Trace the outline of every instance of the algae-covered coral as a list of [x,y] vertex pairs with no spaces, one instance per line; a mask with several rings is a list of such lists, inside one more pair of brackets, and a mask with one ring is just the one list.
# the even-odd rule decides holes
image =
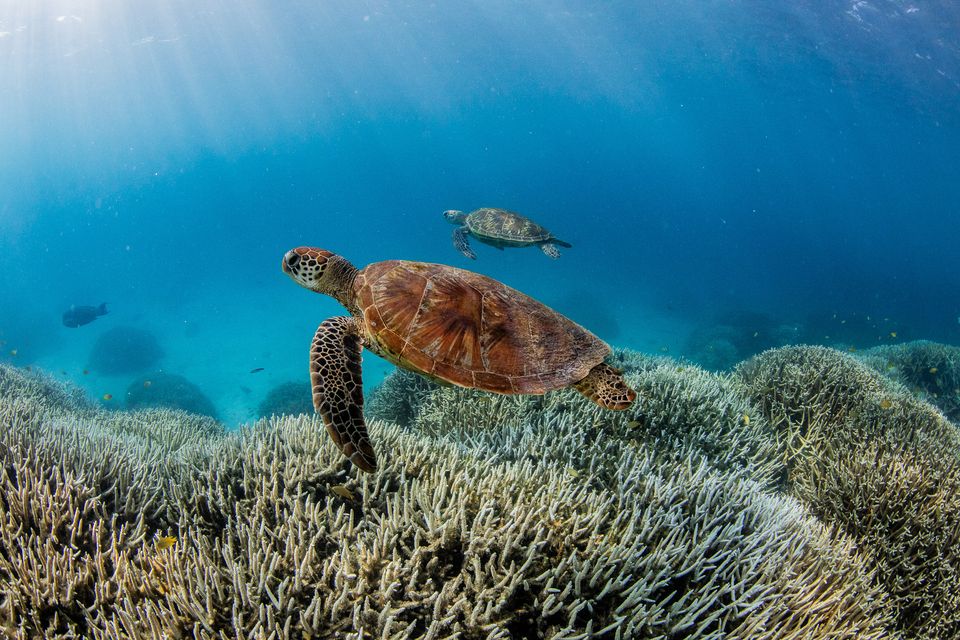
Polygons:
[[[643,398],[628,414],[605,413],[574,393],[505,397],[421,383],[405,374],[390,379],[370,408],[372,430],[385,456],[377,474],[360,476],[342,459],[313,415],[264,420],[238,433],[226,433],[209,419],[163,410],[110,413],[85,405],[51,382],[0,367],[0,627],[10,637],[569,638],[944,638],[957,631],[951,592],[958,574],[953,499],[958,467],[948,464],[957,435],[937,411],[841,353],[806,349],[777,349],[741,366],[733,376],[717,376],[682,363],[620,351],[614,357]],[[950,611],[933,610],[935,597]]]

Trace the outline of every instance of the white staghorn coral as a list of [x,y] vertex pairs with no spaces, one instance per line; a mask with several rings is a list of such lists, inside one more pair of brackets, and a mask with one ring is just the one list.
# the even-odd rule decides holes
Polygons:
[[[726,474],[705,456],[674,460],[638,443],[622,445],[613,462],[599,460],[613,451],[603,446],[587,449],[575,474],[542,456],[490,456],[498,448],[492,439],[465,446],[373,420],[370,426],[385,460],[377,474],[358,476],[350,471],[316,419],[304,417],[265,421],[237,435],[205,431],[191,439],[177,434],[193,425],[177,412],[154,412],[156,432],[173,434],[177,447],[162,446],[147,431],[130,429],[118,413],[83,414],[72,432],[68,411],[49,416],[28,397],[0,399],[0,433],[4,456],[0,508],[0,625],[11,637],[176,638],[623,638],[668,637],[715,638],[885,638],[889,622],[884,594],[848,539],[831,534],[791,498],[776,496],[742,473]],[[538,430],[556,429],[551,451],[571,452],[584,437],[559,412],[539,425],[504,425],[504,442],[523,442]],[[178,537],[168,549],[156,545],[158,534]],[[593,479],[591,468],[607,475]]]
[[766,352],[740,365],[736,374],[746,392],[762,410],[786,443],[791,493],[808,505],[814,514],[853,537],[875,569],[878,582],[890,593],[898,631],[911,638],[954,638],[960,636],[960,609],[956,595],[960,589],[960,432],[939,411],[850,356],[822,347],[788,347]]

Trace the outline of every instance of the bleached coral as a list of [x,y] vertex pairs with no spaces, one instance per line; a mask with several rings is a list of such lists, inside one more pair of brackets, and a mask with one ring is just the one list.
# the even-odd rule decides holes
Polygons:
[[[592,482],[589,472],[607,452],[592,449],[577,475],[541,459],[489,459],[490,446],[461,445],[373,420],[370,427],[382,455],[382,468],[374,475],[353,474],[314,417],[262,421],[239,435],[205,431],[168,448],[105,412],[72,424],[68,414],[29,409],[31,398],[0,399],[0,455],[0,625],[10,637],[385,638],[629,638],[681,636],[695,638],[884,638],[889,621],[883,591],[849,540],[824,528],[791,498],[774,495],[747,477],[722,473],[702,457],[674,463],[641,445],[624,446],[605,483]],[[155,412],[157,432],[178,434],[182,413]],[[158,548],[156,538],[176,535],[172,548]],[[556,437],[569,440],[577,429],[564,427]],[[504,425],[507,432],[527,427]]]
[[960,613],[956,594],[960,591],[960,432],[937,410],[848,355],[821,347],[793,347],[769,351],[739,366],[737,373],[745,391],[763,411],[786,444],[791,491],[827,523],[837,525],[859,542],[875,570],[879,582],[892,596],[898,630],[910,638],[960,638]]
[[[588,468],[588,458],[597,466],[616,466],[620,451],[629,447],[653,450],[661,462],[669,464],[702,457],[715,469],[727,473],[740,473],[770,487],[781,482],[784,471],[780,446],[762,413],[740,394],[737,386],[727,378],[665,358],[649,358],[633,353],[620,353],[614,362],[626,370],[629,383],[640,393],[635,407],[623,412],[608,412],[571,391],[552,392],[544,396],[502,396],[454,387],[437,387],[419,392],[416,404],[407,406],[406,413],[413,413],[406,423],[419,432],[459,443],[485,443],[483,455],[499,460],[542,459],[550,464],[588,470],[598,476],[610,475],[596,466]],[[386,384],[400,385],[390,377]]]
[[861,353],[858,357],[866,364],[891,379],[900,383],[921,397],[942,410],[946,416],[954,422],[960,424],[960,348],[953,346],[927,341],[914,341],[906,343],[876,347]]

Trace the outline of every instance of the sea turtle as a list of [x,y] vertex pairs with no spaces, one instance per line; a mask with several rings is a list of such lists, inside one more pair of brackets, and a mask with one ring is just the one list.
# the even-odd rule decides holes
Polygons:
[[471,235],[482,242],[502,250],[505,247],[521,247],[538,245],[545,254],[554,259],[561,255],[556,245],[568,248],[573,246],[553,236],[548,230],[531,220],[511,211],[495,208],[481,208],[468,213],[456,210],[448,210],[444,212],[445,219],[454,224],[460,225],[453,233],[453,244],[466,258],[477,259],[469,245],[468,236]]
[[373,263],[359,270],[342,257],[323,249],[299,247],[284,254],[281,269],[302,287],[332,296],[350,311],[350,316],[329,318],[320,324],[313,339],[310,354],[310,372],[314,407],[337,446],[357,467],[368,472],[376,469],[376,460],[364,420],[360,353],[364,347],[404,368],[440,382],[505,394],[540,394],[569,385],[606,409],[623,410],[631,406],[637,395],[625,382],[620,372],[603,361],[612,352],[607,344],[579,325],[532,298],[486,276],[445,265],[396,260]]

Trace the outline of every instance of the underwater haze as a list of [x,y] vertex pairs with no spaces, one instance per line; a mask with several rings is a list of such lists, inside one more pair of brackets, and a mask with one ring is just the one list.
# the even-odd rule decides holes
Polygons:
[[[280,384],[307,381],[307,348],[319,321],[345,312],[334,300],[297,287],[280,270],[281,256],[304,244],[334,251],[359,266],[390,258],[445,263],[487,274],[560,310],[615,346],[685,358],[720,371],[767,347],[812,342],[851,351],[922,338],[960,345],[960,4],[943,0],[531,2],[183,1],[0,1],[0,362],[38,368],[79,385],[107,407],[133,406],[134,391],[163,385],[232,426],[255,420],[266,395]],[[553,261],[535,247],[499,250],[473,239],[476,262],[455,250],[443,211],[501,207],[529,217],[574,246]],[[74,328],[64,325],[64,312],[106,303],[107,313]],[[368,352],[364,359],[365,387],[376,386],[393,367]]]

